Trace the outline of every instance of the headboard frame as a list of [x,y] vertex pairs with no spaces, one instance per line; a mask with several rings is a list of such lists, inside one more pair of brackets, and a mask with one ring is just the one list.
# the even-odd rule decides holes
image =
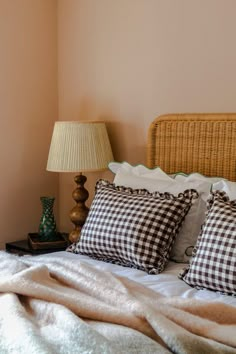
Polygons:
[[226,178],[232,181],[236,181],[236,113],[214,114],[215,113],[206,114],[202,113],[200,114],[171,114],[159,116],[151,123],[148,134],[147,155],[147,163],[148,167],[153,168],[159,166],[167,173],[183,172],[187,173],[198,172],[207,176],[217,176]]

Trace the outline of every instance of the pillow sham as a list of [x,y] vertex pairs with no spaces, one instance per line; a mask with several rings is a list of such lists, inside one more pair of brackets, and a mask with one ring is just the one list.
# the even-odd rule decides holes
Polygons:
[[226,180],[222,180],[215,183],[213,184],[212,189],[214,191],[218,190],[226,192],[230,200],[235,200],[236,198],[236,182],[234,182]]
[[204,222],[206,209],[206,201],[209,195],[211,188],[211,183],[205,181],[199,180],[184,182],[185,181],[179,182],[171,178],[162,171],[162,179],[137,176],[132,173],[127,172],[121,167],[117,172],[114,179],[114,184],[117,186],[122,186],[134,188],[144,188],[151,192],[167,192],[175,195],[175,196],[187,189],[196,189],[199,195],[199,199],[193,200],[192,206],[185,219],[177,236],[171,252],[170,258],[177,262],[189,262],[191,257],[193,248],[195,245],[198,236],[201,230],[201,226]]
[[206,181],[212,184],[213,184],[225,179],[221,177],[208,177],[196,172],[188,174],[182,173],[184,172],[178,172],[180,173],[175,173],[173,176],[174,179],[181,182],[185,182],[196,181],[196,180],[201,181]]
[[169,179],[167,178],[172,179],[172,177],[167,175],[160,167],[158,167],[151,169],[141,164],[140,164],[133,166],[127,162],[121,162],[123,163],[115,162],[110,162],[108,165],[109,169],[115,174],[119,172],[121,172],[140,177],[157,179],[165,179],[163,180]]
[[231,201],[224,191],[217,191],[212,192],[207,204],[208,211],[206,219],[201,232],[198,238],[196,246],[194,249],[193,256],[189,266],[180,274],[180,278],[192,287],[201,288],[199,289],[206,288],[215,291],[220,291],[232,295],[236,295],[236,209],[236,200]]
[[156,274],[161,272],[164,268],[169,258],[171,247],[181,224],[191,205],[192,199],[197,198],[197,192],[193,190],[187,190],[177,196],[167,193],[150,193],[146,190],[142,189],[134,189],[122,187],[116,187],[114,184],[104,180],[99,180],[96,185],[96,192],[85,224],[82,229],[79,242],[71,245],[68,250],[72,252],[86,255],[97,259],[143,270],[151,274]]
[[109,162],[108,167],[111,172],[115,174],[116,174],[119,169],[120,168],[122,163],[114,161],[110,161],[112,162]]

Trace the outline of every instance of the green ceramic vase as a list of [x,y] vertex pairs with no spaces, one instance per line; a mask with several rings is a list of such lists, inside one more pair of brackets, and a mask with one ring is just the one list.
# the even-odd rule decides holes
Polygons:
[[42,215],[40,221],[39,228],[38,232],[39,240],[43,242],[54,241],[57,239],[57,230],[53,212],[53,207],[55,199],[54,197],[42,196],[44,197],[40,197],[40,198],[42,205]]

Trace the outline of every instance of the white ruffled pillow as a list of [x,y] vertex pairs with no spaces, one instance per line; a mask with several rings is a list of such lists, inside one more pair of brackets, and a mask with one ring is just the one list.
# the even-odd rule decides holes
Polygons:
[[230,201],[235,200],[236,200],[236,182],[234,182],[226,180],[221,180],[218,182],[214,183],[212,187],[212,191],[217,191],[217,190],[226,192],[226,193],[228,196]]
[[203,175],[199,173],[196,173],[186,174],[182,172],[180,172],[175,174],[174,173],[173,178],[176,180],[180,182],[185,181],[183,182],[199,181],[206,181],[212,184],[217,183],[220,181],[225,180],[224,178],[220,177],[208,177]]
[[162,180],[173,179],[165,173],[160,167],[155,167],[157,168],[150,169],[145,166],[141,164],[133,166],[127,162],[121,162],[123,163],[115,162],[110,162],[108,166],[111,172],[115,173],[116,174],[120,171],[128,174],[140,177],[144,177],[155,179],[164,179]]
[[199,181],[207,181],[213,184],[212,185],[211,191],[222,191],[226,193],[229,198],[229,200],[235,200],[236,198],[236,182],[230,181],[221,177],[207,177],[202,175],[198,173],[194,173],[187,175],[183,173],[177,173],[172,177],[176,180],[180,182],[182,181],[186,182]]

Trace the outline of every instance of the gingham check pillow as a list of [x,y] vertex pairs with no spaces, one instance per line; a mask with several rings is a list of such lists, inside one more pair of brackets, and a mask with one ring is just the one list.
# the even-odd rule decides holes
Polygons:
[[211,192],[211,195],[207,203],[208,210],[205,222],[203,225],[202,229],[193,252],[193,257],[188,267],[180,274],[180,278],[184,280],[188,285],[198,288],[206,288],[211,290],[218,291],[233,295],[236,295],[236,200],[230,201],[225,192],[219,191]]
[[88,216],[85,224],[82,229],[81,236],[79,242],[71,245],[68,250],[72,252],[87,255],[91,257],[105,261],[136,268],[143,270],[149,273],[156,274],[162,271],[169,257],[172,244],[184,218],[191,206],[192,198],[197,198],[197,192],[193,190],[188,190],[176,197],[168,193],[150,193],[145,190],[135,190],[121,186],[117,187],[108,181],[100,180],[96,186],[96,193]]

